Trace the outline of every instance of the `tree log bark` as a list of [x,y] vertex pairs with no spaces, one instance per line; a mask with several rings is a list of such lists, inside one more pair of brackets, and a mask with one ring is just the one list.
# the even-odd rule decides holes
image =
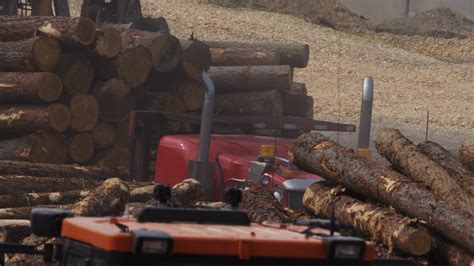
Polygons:
[[176,113],[185,113],[186,109],[182,99],[176,94],[163,92],[154,93],[150,92],[146,92],[146,97],[147,101],[146,106],[147,106],[147,110],[167,112]]
[[185,108],[187,112],[199,111],[202,107],[204,102],[204,89],[203,85],[200,81],[192,79],[186,79],[178,85],[178,89],[177,92],[179,96],[182,100]]
[[191,39],[187,40],[180,40],[183,52],[181,64],[188,75],[196,79],[200,80],[203,71],[208,71],[212,61],[211,56],[211,52],[209,46],[204,42],[195,39]]
[[282,115],[283,104],[281,94],[278,90],[271,90],[269,91],[260,91],[241,93],[236,93],[220,94],[216,95],[215,106],[216,113],[221,114],[229,114],[252,115],[265,115],[274,117],[278,117]]
[[427,156],[432,160],[439,164],[442,167],[457,181],[461,188],[465,190],[472,196],[474,196],[474,173],[472,172],[455,158],[449,151],[445,149],[440,145],[436,143],[428,141],[429,142],[424,142],[417,145],[417,150]]
[[80,132],[89,131],[95,127],[98,122],[99,112],[99,105],[97,99],[93,95],[89,94],[78,93],[73,96],[70,102],[71,122],[71,128],[76,131]]
[[85,166],[58,164],[32,163],[28,162],[0,160],[0,174],[5,175],[19,175],[40,176],[57,177],[66,179],[71,178],[98,180],[103,180],[112,177],[118,177],[124,179],[128,179],[129,175],[126,170],[111,167],[107,168],[91,166]]
[[97,166],[102,167],[108,167],[117,168],[128,169],[128,147],[112,147],[98,152],[92,157],[91,163]]
[[19,175],[2,175],[0,178],[0,195],[23,195],[27,193],[39,193],[74,190],[86,190],[94,188],[97,186],[97,182],[89,177],[85,178],[77,177],[72,178],[54,177],[42,177]]
[[118,178],[109,178],[93,191],[88,194],[84,199],[76,203],[71,210],[75,215],[82,216],[118,216],[122,214],[129,199],[129,186],[122,180]]
[[74,190],[72,191],[57,192],[41,193],[28,193],[20,196],[18,195],[0,195],[0,208],[7,208],[26,207],[42,205],[58,205],[71,204],[85,197],[89,194],[89,191],[83,190]]
[[86,93],[90,90],[94,76],[94,68],[90,61],[87,57],[82,54],[64,54],[61,58],[60,62],[56,68],[56,73],[61,79],[63,86],[65,92],[72,95],[78,93]]
[[64,132],[71,124],[71,115],[69,111],[69,108],[62,104],[54,104],[50,106],[32,105],[18,105],[14,106],[8,105],[0,106],[0,131],[4,133],[12,133],[21,135],[44,130],[53,130],[59,132]]
[[293,163],[302,170],[317,174],[341,184],[352,191],[356,192],[373,199],[392,206],[405,215],[424,220],[433,228],[446,237],[464,246],[473,253],[474,249],[474,222],[471,217],[464,212],[451,208],[443,202],[436,199],[434,195],[424,186],[405,176],[358,155],[354,151],[339,145],[319,133],[307,133],[298,137],[290,151],[290,157]]
[[89,132],[81,132],[74,135],[71,140],[69,147],[69,156],[73,162],[82,164],[88,162],[92,157],[94,153],[94,144],[92,136]]
[[59,42],[55,39],[44,36],[40,37],[36,37],[19,41],[4,42],[0,42],[0,71],[24,72],[43,71],[48,72],[55,69],[60,60],[61,54],[61,48]]
[[293,82],[290,89],[287,92],[290,94],[308,95],[307,90],[306,85],[303,83],[301,83]]
[[97,91],[94,93],[97,99],[100,106],[100,110],[99,117],[102,121],[110,123],[120,122],[126,119],[130,112],[133,107],[133,103],[132,98],[130,94],[131,91],[129,87],[124,81],[116,79],[112,79],[100,85],[99,84]]
[[[32,207],[18,207],[16,208],[10,208],[0,209],[0,219],[10,220],[19,219],[25,219],[29,220]],[[71,205],[42,205],[40,206],[36,206],[33,208],[45,208],[64,209],[70,209]]]
[[209,74],[214,83],[215,87],[216,93],[237,92],[243,92],[263,90],[286,90],[290,88],[293,74],[291,68],[288,66],[238,66],[234,67],[210,67]]
[[54,102],[60,98],[62,91],[62,83],[60,78],[54,74],[47,72],[27,73],[29,72],[0,72],[0,103],[35,103]]
[[252,50],[257,50],[269,52],[274,52],[278,54],[280,58],[280,64],[285,65],[289,65],[293,67],[306,67],[308,63],[309,59],[309,46],[305,44],[295,43],[291,43],[287,44],[283,43],[246,43],[232,42],[210,41],[205,42],[212,48],[210,49],[219,48],[223,49],[228,48],[240,48]]
[[65,162],[67,153],[66,142],[64,135],[58,133],[48,132],[43,132],[29,135],[16,139],[0,141],[0,160],[11,160],[28,161],[36,163],[47,163],[60,164]]
[[245,210],[252,222],[261,223],[265,222],[276,223],[291,223],[295,222],[289,214],[272,194],[270,191],[262,189],[249,189],[244,192],[241,205],[241,208]]
[[20,220],[17,219],[13,220],[0,220],[0,241],[6,243],[19,243],[24,238],[28,236],[32,233],[30,224],[30,220],[24,219]]
[[472,141],[466,141],[460,146],[459,153],[459,158],[460,162],[470,169],[472,171],[474,171],[474,142]]
[[472,266],[474,263],[474,256],[451,242],[447,241],[441,237],[437,237],[435,242],[436,248],[434,253],[436,261],[440,263],[440,265],[451,266]]
[[94,148],[95,150],[99,150],[107,148],[113,146],[116,138],[116,134],[114,125],[103,122],[99,122],[94,128],[91,132],[91,135],[93,140]]
[[301,94],[297,94],[285,93],[281,96],[283,97],[282,103],[283,103],[282,107],[282,111],[283,115],[292,116],[311,118],[312,120],[314,113],[314,102],[312,97]]
[[306,209],[320,217],[330,219],[334,211],[334,218],[345,226],[353,228],[360,232],[370,235],[372,240],[383,243],[390,248],[394,248],[403,252],[417,256],[421,256],[427,254],[431,248],[432,238],[426,230],[421,228],[416,225],[416,219],[411,219],[400,214],[394,210],[371,203],[361,201],[344,194],[344,188],[340,186],[336,187],[332,187],[328,186],[323,183],[315,183],[306,190],[303,199]]
[[195,179],[186,179],[181,182],[174,185],[171,189],[171,201],[174,205],[179,206],[190,206],[199,201],[203,201],[203,189],[199,181]]
[[242,48],[230,47],[224,48],[214,48],[210,49],[211,53],[212,61],[211,66],[248,66],[253,65],[257,66],[268,65],[280,65],[280,58],[278,54],[274,51],[262,50],[254,50]]
[[439,200],[446,202],[446,203],[470,214],[474,216],[474,198],[470,197],[448,173],[438,164],[416,150],[416,146],[401,134],[399,130],[387,128],[385,128],[378,131],[375,142],[376,147],[380,154],[386,158],[398,169],[406,175],[423,184],[437,196]]

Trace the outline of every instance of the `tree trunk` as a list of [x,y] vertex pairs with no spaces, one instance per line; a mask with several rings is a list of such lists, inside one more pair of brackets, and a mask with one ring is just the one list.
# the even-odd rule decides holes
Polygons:
[[37,32],[43,34],[56,38],[64,45],[87,45],[93,42],[95,35],[96,27],[94,22],[88,18],[78,17],[76,18],[64,17],[30,16],[2,16],[0,19],[0,41],[15,41],[33,37]]
[[24,238],[28,236],[32,233],[30,223],[30,221],[26,219],[21,220],[15,219],[17,220],[0,220],[0,227],[1,231],[0,234],[0,241],[4,243],[19,243]]
[[71,125],[71,115],[68,108],[62,104],[54,104],[50,106],[32,105],[20,105],[12,106],[8,105],[0,106],[0,131],[3,133],[12,133],[21,135],[24,134],[32,133],[43,130],[53,130],[59,132],[65,131]]
[[460,146],[459,153],[459,158],[460,162],[470,169],[472,171],[474,171],[474,142],[472,141],[466,141]]
[[440,199],[448,204],[468,213],[474,216],[474,198],[470,197],[452,177],[438,164],[416,150],[416,146],[401,134],[399,130],[387,128],[378,131],[375,143],[376,147],[380,154],[386,158],[398,169],[403,173],[418,182],[422,183]]
[[279,117],[282,115],[282,100],[281,93],[276,90],[270,90],[268,91],[260,91],[241,93],[236,93],[220,94],[216,95],[215,106],[216,113],[223,114],[257,115]]
[[58,41],[52,38],[44,36],[40,37],[36,37],[19,41],[0,42],[0,71],[25,72],[43,71],[48,72],[54,70],[60,60],[61,54],[61,48]]
[[122,31],[122,41],[125,48],[131,48],[141,46],[146,47],[150,53],[152,58],[152,64],[155,71],[160,72],[166,72],[171,70],[177,66],[181,57],[181,47],[178,39],[170,34],[166,33],[141,31],[131,29]]
[[[87,180],[88,179],[103,180],[112,177],[117,177],[125,179],[129,178],[128,173],[122,169],[114,168],[106,168],[91,166],[86,166],[53,164],[33,163],[17,161],[0,161],[0,174],[5,175],[15,175],[40,176],[57,177],[67,179],[75,178]],[[65,180],[64,182],[75,182]],[[74,190],[79,188],[70,188]]]
[[289,65],[293,67],[306,67],[308,63],[309,59],[309,46],[305,44],[295,43],[291,43],[287,44],[283,43],[249,43],[229,42],[213,41],[209,41],[205,42],[211,47],[211,49],[218,48],[224,49],[229,48],[242,48],[252,50],[256,50],[268,52],[274,52],[278,54],[280,58],[280,65]]
[[327,179],[335,181],[343,185],[350,190],[386,204],[389,204],[405,215],[424,220],[433,228],[446,237],[464,246],[473,253],[474,249],[474,222],[471,217],[464,212],[451,208],[442,201],[437,200],[434,196],[425,186],[386,167],[380,165],[361,156],[357,155],[354,151],[339,145],[319,133],[307,133],[298,137],[290,151],[290,158],[295,165],[302,170],[321,175]]
[[0,208],[28,207],[32,206],[45,205],[57,205],[70,204],[75,202],[87,196],[90,191],[76,190],[71,191],[58,192],[40,193],[29,193],[21,196],[15,195],[0,195]]
[[292,80],[292,69],[288,66],[239,66],[235,67],[210,67],[209,74],[215,86],[216,93],[252,91],[263,90],[286,90],[290,88]]
[[288,91],[289,94],[293,94],[306,95],[308,94],[307,91],[306,85],[303,83],[301,83],[293,82],[290,89]]
[[203,85],[200,81],[192,79],[186,79],[178,85],[178,88],[177,92],[179,96],[182,100],[185,108],[187,112],[199,111],[202,107],[204,102],[204,89]]
[[32,10],[31,15],[34,16],[52,16],[53,14],[52,4],[52,0],[32,0],[31,3]]
[[427,156],[432,160],[439,164],[442,167],[458,182],[458,184],[472,196],[474,196],[474,173],[472,172],[459,162],[449,151],[445,149],[440,145],[436,143],[427,141],[429,142],[420,143],[417,147],[417,150]]
[[300,94],[296,94],[284,93],[282,97],[283,97],[282,103],[283,103],[282,109],[283,115],[292,116],[302,117],[313,118],[314,102],[312,97],[306,95]]
[[94,188],[97,186],[97,182],[93,180],[89,177],[85,178],[77,177],[72,178],[44,177],[40,177],[24,175],[2,175],[0,178],[0,195],[22,195],[26,193],[39,193],[74,190],[84,190]]
[[249,189],[244,192],[243,195],[241,206],[247,213],[252,222],[260,223],[264,222],[277,223],[292,223],[294,222],[289,214],[272,194],[270,191],[262,189]]
[[93,191],[88,194],[86,198],[78,202],[73,206],[72,211],[75,215],[82,216],[118,216],[122,214],[129,199],[129,187],[124,181],[118,178],[109,178]]
[[411,219],[400,214],[394,210],[371,203],[361,201],[344,194],[344,188],[340,186],[336,187],[331,187],[319,182],[310,186],[306,191],[303,198],[303,203],[308,210],[320,217],[331,219],[333,212],[335,218],[345,226],[353,228],[362,233],[370,235],[372,240],[383,243],[390,248],[394,248],[403,252],[417,256],[421,256],[427,254],[431,248],[432,238],[426,230],[416,225],[416,219]]
[[0,103],[33,103],[54,102],[60,98],[62,91],[62,83],[60,78],[54,74],[47,72],[27,73],[29,72],[0,72]]
[[116,79],[112,79],[100,85],[99,85],[95,95],[98,101],[100,107],[100,111],[99,116],[100,120],[105,122],[112,123],[119,122],[125,120],[128,115],[133,107],[133,103],[132,98],[130,94],[131,91],[129,87],[124,81]]
[[212,61],[211,56],[211,52],[209,46],[204,42],[194,39],[188,40],[181,40],[181,44],[183,52],[182,59],[182,65],[187,74],[192,77],[199,80],[201,79],[201,75],[203,71],[208,71]]
[[99,150],[107,148],[113,146],[114,143],[116,138],[116,134],[114,125],[103,122],[99,122],[94,128],[91,132],[91,135],[93,140],[94,148],[95,150]]
[[73,96],[70,102],[70,110],[72,119],[71,124],[71,128],[76,131],[80,132],[89,131],[93,129],[96,125],[98,121],[99,113],[99,105],[97,99],[93,95],[89,94],[78,93]]
[[69,155],[73,162],[82,164],[88,162],[92,157],[94,153],[94,145],[92,135],[88,132],[81,132],[76,134],[72,137],[71,142],[69,146]]
[[63,84],[64,92],[72,95],[78,93],[86,93],[90,90],[94,76],[94,68],[89,59],[85,55],[81,54],[64,54],[61,58],[60,62],[56,68],[56,72],[61,79]]
[[48,163],[59,164],[64,163],[67,155],[66,140],[63,134],[49,132],[43,132],[29,135],[16,139],[0,141],[0,160],[13,160],[28,161],[38,163]]
[[211,52],[212,61],[211,66],[248,66],[253,65],[257,66],[268,65],[280,65],[280,58],[278,54],[274,51],[262,50],[254,50],[242,48],[230,47],[224,48],[214,48],[210,50]]
[[474,265],[474,256],[468,252],[457,246],[451,242],[447,241],[441,237],[437,237],[435,242],[436,248],[436,252],[433,252],[435,256],[435,260],[441,264],[438,265],[453,266],[470,266]]
[[113,58],[119,54],[122,48],[121,32],[119,30],[111,28],[103,28],[97,30],[95,40],[93,44],[93,52],[98,55],[108,58]]

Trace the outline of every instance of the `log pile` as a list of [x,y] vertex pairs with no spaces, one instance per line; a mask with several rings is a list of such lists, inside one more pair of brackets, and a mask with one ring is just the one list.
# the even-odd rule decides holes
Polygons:
[[424,256],[442,265],[471,265],[474,261],[474,220],[472,215],[473,187],[474,177],[473,173],[440,145],[432,142],[426,142],[415,145],[395,129],[386,128],[379,131],[375,141],[377,150],[392,164],[391,168],[384,166],[360,156],[352,150],[340,145],[318,133],[302,134],[296,141],[290,152],[291,161],[301,169],[324,177],[328,180],[323,183],[315,183],[306,190],[303,200],[304,205],[310,214],[326,218],[334,217],[345,226],[349,227],[396,252],[416,256]]

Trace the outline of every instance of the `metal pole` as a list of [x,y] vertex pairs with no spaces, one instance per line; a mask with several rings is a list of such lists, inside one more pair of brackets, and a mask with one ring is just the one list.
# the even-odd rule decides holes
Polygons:
[[359,130],[358,148],[367,149],[369,148],[370,140],[370,135],[372,115],[373,97],[374,85],[372,77],[366,76],[363,82],[362,101],[361,110]]
[[205,90],[206,90],[204,103],[203,110],[201,118],[200,137],[200,147],[199,152],[198,161],[203,162],[208,162],[208,158],[209,154],[211,138],[212,126],[213,115],[215,103],[215,90],[214,85],[207,73],[203,72],[202,77],[205,84]]

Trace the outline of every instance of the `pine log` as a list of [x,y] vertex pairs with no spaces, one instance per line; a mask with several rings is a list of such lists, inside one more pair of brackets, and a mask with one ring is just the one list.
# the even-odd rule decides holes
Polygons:
[[204,102],[204,88],[202,83],[198,80],[190,79],[186,79],[178,85],[178,89],[177,92],[179,96],[182,100],[185,108],[187,112],[199,111],[202,107]]
[[61,79],[63,86],[65,92],[72,95],[78,93],[86,93],[90,90],[94,76],[94,68],[89,59],[85,56],[81,54],[63,54],[60,61],[56,69],[56,73]]
[[99,122],[94,128],[91,132],[91,134],[94,146],[94,150],[99,150],[107,148],[113,146],[114,143],[116,138],[116,134],[114,125],[103,122]]
[[452,243],[452,242],[448,241],[441,237],[436,237],[435,244],[436,248],[434,253],[433,251],[434,258],[433,259],[437,261],[439,265],[450,266],[470,266],[474,265],[474,255]]
[[32,10],[31,13],[32,16],[52,16],[53,14],[52,4],[52,0],[32,0],[30,1]]
[[429,226],[448,238],[464,246],[470,251],[474,252],[474,220],[464,212],[452,208],[443,202],[438,200],[425,186],[387,167],[382,166],[357,154],[352,150],[339,145],[319,133],[307,133],[299,136],[290,151],[291,161],[300,169],[312,173],[318,174],[330,180],[340,183],[348,189],[385,204],[390,205],[405,215],[426,221]]
[[101,28],[96,31],[96,35],[95,40],[93,44],[93,52],[98,55],[108,58],[112,58],[118,55],[122,48],[122,44],[121,33],[119,30],[112,28]]
[[[31,211],[33,207],[18,207],[16,208],[10,208],[0,209],[0,219],[10,220],[15,219],[25,219],[29,220],[30,218]],[[45,208],[64,209],[70,209],[71,205],[41,205],[39,206],[34,206],[34,208]]]
[[94,153],[94,144],[92,136],[89,132],[81,132],[74,135],[71,140],[69,147],[69,155],[73,162],[82,164],[88,162],[92,157]]
[[209,74],[214,84],[216,93],[237,92],[245,92],[263,90],[288,90],[291,86],[293,73],[291,67],[287,66],[237,66],[233,67],[210,67]]
[[48,132],[44,132],[24,136],[20,138],[0,141],[0,160],[13,160],[28,161],[38,163],[47,163],[60,164],[65,162],[67,153],[66,142],[64,135],[58,133]]
[[39,193],[29,193],[22,195],[0,195],[0,208],[28,207],[32,206],[45,205],[59,205],[70,204],[75,202],[85,197],[90,193],[86,190],[74,190],[72,191],[57,192]]
[[92,157],[91,164],[101,167],[108,167],[117,168],[128,169],[128,147],[111,147],[98,152]]
[[185,113],[186,109],[183,100],[176,94],[168,93],[164,92],[158,93],[146,92],[146,96],[147,104],[146,102],[147,110],[156,111],[168,112],[175,113]]
[[267,65],[280,65],[280,58],[278,54],[274,51],[262,50],[254,50],[242,48],[230,47],[224,48],[214,48],[210,49],[211,53],[212,61],[211,66],[247,66],[254,65],[258,66]]
[[32,233],[31,229],[30,220],[25,219],[20,220],[17,219],[13,220],[0,220],[0,241],[6,243],[18,243],[24,238],[28,236]]
[[[44,255],[39,255],[25,254],[19,253],[17,254],[11,254],[11,257],[7,257],[6,261],[6,265],[45,265],[44,259]],[[54,238],[49,239],[45,237],[38,237],[32,234],[22,240],[21,244],[25,245],[36,246],[40,246],[46,243],[50,244],[54,244]]]
[[2,16],[0,19],[0,41],[15,41],[33,37],[38,33],[44,34],[56,38],[64,45],[87,45],[92,43],[95,37],[96,26],[94,22],[88,18],[78,17],[74,18],[68,17],[29,16],[28,16]]
[[[103,180],[112,177],[117,177],[125,179],[129,178],[128,173],[122,169],[114,168],[106,168],[90,166],[67,165],[55,164],[33,163],[17,161],[10,161],[0,160],[0,175],[17,175],[38,176],[57,177],[65,179],[72,179],[76,178],[81,179]],[[65,180],[64,182],[75,182]],[[78,188],[70,188],[74,190]]]
[[403,252],[417,256],[421,256],[426,254],[431,250],[432,238],[426,230],[416,225],[416,219],[411,219],[398,213],[398,212],[383,206],[379,206],[373,203],[364,202],[344,194],[344,188],[340,186],[335,187],[331,187],[323,183],[319,182],[310,186],[306,191],[303,198],[303,203],[308,210],[319,217],[330,219],[333,212],[335,218],[345,226],[355,229],[363,234],[370,235],[372,240],[383,243],[390,248],[394,248]]
[[94,93],[97,99],[100,106],[100,111],[99,116],[100,120],[105,122],[112,123],[119,122],[125,120],[133,106],[132,98],[130,96],[131,91],[129,86],[122,80],[116,79],[112,79],[108,81],[99,85],[97,91]]
[[89,178],[74,178],[42,177],[19,175],[0,175],[0,195],[22,195],[26,193],[39,193],[74,190],[84,190],[94,188],[97,186],[97,182],[88,177]]
[[89,94],[78,93],[74,95],[71,99],[69,108],[70,108],[71,115],[72,119],[71,124],[71,128],[76,131],[83,132],[92,130],[96,125],[98,121],[99,113],[99,105],[97,99],[93,95]]
[[210,47],[204,42],[200,41],[193,38],[189,40],[181,40],[181,44],[183,52],[181,64],[188,75],[196,79],[200,80],[203,71],[208,71],[212,61],[211,56]]
[[57,103],[50,106],[34,105],[14,105],[16,106],[8,105],[0,106],[0,131],[3,133],[12,133],[21,135],[24,134],[32,133],[43,130],[53,130],[59,132],[65,131],[71,124],[71,115],[69,111],[69,108],[62,104]]
[[169,71],[177,66],[181,57],[181,49],[179,41],[177,38],[168,33],[150,32],[130,29],[122,31],[122,40],[124,47],[129,48],[143,46],[147,48],[151,55],[152,59],[152,64],[155,71],[161,72],[165,72]]
[[433,142],[427,141],[417,145],[417,150],[427,156],[434,161],[440,165],[458,182],[461,187],[465,190],[472,196],[474,196],[474,173],[472,172],[453,156],[449,151],[445,149],[440,145]]
[[190,206],[194,204],[199,201],[203,201],[203,189],[199,181],[195,179],[186,179],[181,182],[174,185],[171,189],[171,200],[175,206]]
[[61,54],[61,48],[58,41],[49,37],[44,36],[40,37],[36,37],[19,41],[4,42],[0,42],[0,71],[26,72],[39,71],[44,71],[46,72],[54,70],[60,60]]
[[292,116],[302,117],[313,118],[314,102],[312,97],[306,95],[300,94],[283,93],[282,96],[283,97],[282,104],[283,102],[282,111],[283,115]]
[[417,151],[415,145],[409,140],[401,134],[399,130],[387,128],[383,128],[378,131],[375,142],[376,147],[379,153],[386,158],[398,169],[406,175],[423,184],[437,196],[439,200],[443,201],[450,205],[474,215],[474,198],[469,196],[467,192],[463,190],[459,184],[450,176],[448,172],[435,162]]
[[280,64],[285,65],[289,65],[293,67],[306,67],[308,63],[309,59],[309,46],[305,44],[295,43],[245,43],[233,42],[211,41],[205,42],[212,48],[210,49],[219,48],[223,49],[228,48],[242,48],[252,50],[257,50],[269,52],[274,52],[278,54],[280,58]]
[[308,94],[307,91],[306,85],[303,83],[301,83],[293,82],[290,88],[287,92],[290,94],[295,94],[306,95]]
[[270,90],[268,91],[260,91],[241,93],[216,94],[215,107],[216,113],[221,114],[229,114],[252,115],[263,115],[275,117],[281,117],[283,106],[281,94],[278,90]]
[[242,201],[240,207],[246,211],[248,215],[252,222],[261,223],[265,222],[274,223],[291,223],[295,222],[289,214],[272,194],[271,191],[262,189],[249,189],[244,191]]
[[0,72],[0,103],[31,103],[54,102],[60,98],[62,91],[62,83],[60,78],[53,73],[45,72],[30,73],[26,72]]
[[474,171],[474,142],[472,141],[464,141],[460,147],[459,152],[459,158],[460,162],[470,169],[472,171]]
[[129,187],[124,181],[118,178],[109,178],[93,191],[90,192],[85,198],[74,205],[71,211],[75,214],[81,216],[118,216],[122,214],[129,199]]

